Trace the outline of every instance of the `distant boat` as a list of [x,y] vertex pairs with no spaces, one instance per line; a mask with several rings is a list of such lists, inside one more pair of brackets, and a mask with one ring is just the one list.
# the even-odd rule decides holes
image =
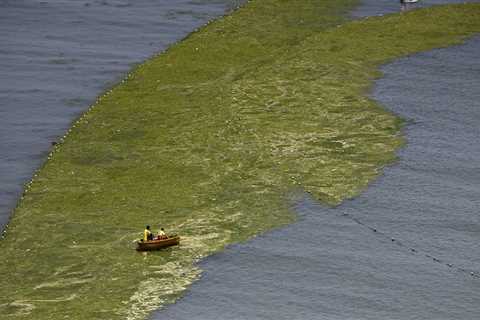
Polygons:
[[418,0],[403,0],[404,3],[414,3],[418,2]]
[[180,237],[176,235],[170,235],[172,236],[168,236],[168,238],[164,239],[160,239],[145,241],[142,240],[137,242],[137,251],[148,251],[157,250],[168,247],[176,245],[178,245],[180,241]]

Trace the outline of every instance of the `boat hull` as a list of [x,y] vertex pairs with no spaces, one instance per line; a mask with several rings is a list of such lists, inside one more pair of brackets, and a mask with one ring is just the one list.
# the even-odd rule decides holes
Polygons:
[[137,242],[137,251],[147,251],[160,250],[160,249],[176,245],[178,245],[180,241],[180,237],[178,236],[171,236],[167,239],[156,240],[146,241],[141,241]]

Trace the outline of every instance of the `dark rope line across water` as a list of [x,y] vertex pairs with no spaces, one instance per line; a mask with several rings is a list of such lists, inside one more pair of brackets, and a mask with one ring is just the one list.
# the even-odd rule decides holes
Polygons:
[[431,260],[432,262],[441,264],[451,269],[453,269],[461,273],[467,274],[472,277],[479,279],[480,277],[480,272],[470,271],[464,268],[456,266],[456,265],[442,260],[428,253],[423,253],[419,250],[411,246],[406,245],[401,241],[389,236],[384,232],[380,231],[376,228],[366,224],[359,219],[347,213],[343,213],[342,216],[353,221],[359,225],[364,227],[370,230],[378,235],[388,239],[393,243],[398,246],[406,249],[413,254],[417,254],[422,255],[427,259]]

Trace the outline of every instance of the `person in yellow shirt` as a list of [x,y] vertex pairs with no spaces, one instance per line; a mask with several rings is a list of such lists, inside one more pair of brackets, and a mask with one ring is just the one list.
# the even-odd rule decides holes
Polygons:
[[143,240],[146,241],[154,240],[153,239],[153,235],[151,231],[150,232],[150,227],[151,226],[147,225],[144,231],[144,236]]
[[165,232],[163,228],[162,227],[158,233],[157,238],[158,239],[167,239],[168,237]]

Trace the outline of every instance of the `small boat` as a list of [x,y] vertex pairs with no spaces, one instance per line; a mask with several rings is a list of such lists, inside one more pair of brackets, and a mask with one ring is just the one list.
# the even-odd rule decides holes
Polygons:
[[141,240],[137,242],[137,251],[148,251],[157,250],[168,247],[176,245],[178,245],[180,241],[180,237],[176,235],[171,235],[164,239],[158,239],[146,241]]

